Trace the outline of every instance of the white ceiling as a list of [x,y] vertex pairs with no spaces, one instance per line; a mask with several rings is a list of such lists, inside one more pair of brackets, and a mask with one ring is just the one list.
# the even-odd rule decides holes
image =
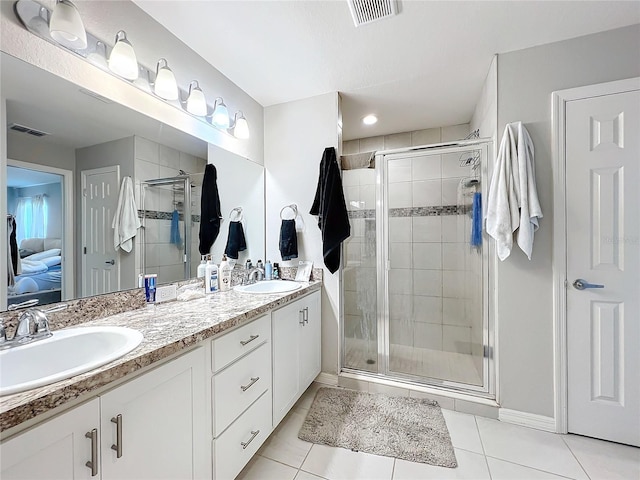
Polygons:
[[[345,0],[299,1],[288,0],[272,1],[132,0],[139,6],[261,104],[267,106],[336,91],[342,92],[344,139],[350,139],[469,122],[493,55],[616,28],[640,22],[640,1],[399,1],[401,12],[398,16],[355,28]],[[378,114],[380,121],[372,127],[363,127],[359,119],[371,112]]]

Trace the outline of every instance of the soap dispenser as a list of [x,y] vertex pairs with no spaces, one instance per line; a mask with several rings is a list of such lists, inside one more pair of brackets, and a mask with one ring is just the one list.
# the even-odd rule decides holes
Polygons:
[[231,272],[232,268],[230,263],[227,258],[226,254],[224,254],[221,263],[219,267],[219,271],[220,291],[224,292],[225,291],[229,291],[231,286]]
[[206,274],[206,257],[205,255],[201,255],[201,261],[197,268],[197,278],[204,278]]

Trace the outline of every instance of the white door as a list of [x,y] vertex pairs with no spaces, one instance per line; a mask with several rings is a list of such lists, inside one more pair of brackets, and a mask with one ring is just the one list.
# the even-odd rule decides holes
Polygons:
[[82,293],[83,297],[107,293],[119,290],[119,254],[114,250],[112,221],[117,206],[119,191],[119,166],[115,166],[81,171],[82,183]]
[[[0,447],[0,477],[4,480],[20,479],[41,480],[63,479],[67,480],[92,479],[92,469],[85,464],[92,460],[92,441],[95,442],[94,468],[100,473],[100,463],[97,450],[99,419],[99,400],[96,398],[37,426],[3,443]],[[95,436],[93,441],[90,435],[95,429]]]
[[568,431],[573,433],[640,446],[640,93],[638,90],[566,102],[566,110],[567,290],[568,408]]

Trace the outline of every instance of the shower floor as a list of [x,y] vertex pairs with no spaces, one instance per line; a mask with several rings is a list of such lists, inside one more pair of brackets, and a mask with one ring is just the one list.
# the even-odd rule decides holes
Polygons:
[[[390,373],[400,373],[473,385],[482,385],[482,380],[475,366],[473,355],[466,354],[391,344],[390,355]],[[368,342],[364,340],[346,337],[345,342],[345,367],[366,371],[377,371],[377,344],[371,353],[367,351]],[[375,360],[376,364],[366,363],[371,359]]]

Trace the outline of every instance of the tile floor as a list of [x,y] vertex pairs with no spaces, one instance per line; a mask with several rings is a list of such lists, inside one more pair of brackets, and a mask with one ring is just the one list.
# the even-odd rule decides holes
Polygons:
[[242,480],[388,480],[467,479],[518,480],[541,479],[640,480],[640,449],[573,435],[559,435],[504,423],[494,420],[447,410],[443,410],[459,465],[457,469],[451,469],[309,443],[299,440],[297,434],[317,390],[321,385],[314,383],[273,433],[237,478]]

